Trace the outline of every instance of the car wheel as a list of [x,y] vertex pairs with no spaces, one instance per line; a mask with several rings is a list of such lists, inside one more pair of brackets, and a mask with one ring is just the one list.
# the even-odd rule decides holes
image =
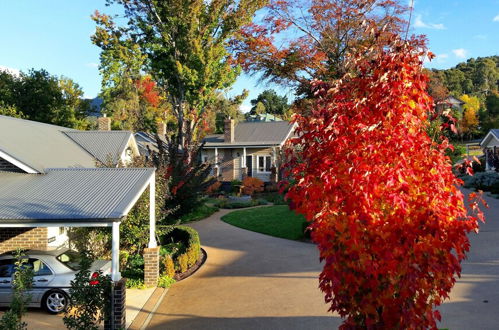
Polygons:
[[42,306],[48,313],[53,314],[57,314],[65,311],[69,303],[69,299],[66,293],[61,290],[52,290],[47,292],[42,300]]

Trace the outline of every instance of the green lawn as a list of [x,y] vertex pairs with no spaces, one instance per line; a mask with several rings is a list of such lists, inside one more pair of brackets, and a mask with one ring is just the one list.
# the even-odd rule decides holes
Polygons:
[[200,205],[194,208],[193,209],[190,213],[186,214],[180,218],[180,223],[185,223],[193,221],[197,221],[208,217],[219,210],[218,207],[216,207],[202,203]]
[[222,217],[223,221],[235,226],[245,229],[273,236],[283,238],[295,240],[299,240],[304,238],[303,230],[304,228],[305,219],[302,215],[298,215],[289,209],[287,205],[275,206],[263,207],[237,211],[232,212]]

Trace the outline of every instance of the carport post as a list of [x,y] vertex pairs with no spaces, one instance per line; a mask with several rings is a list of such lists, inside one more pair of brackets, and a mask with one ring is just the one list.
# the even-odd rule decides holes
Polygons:
[[115,282],[119,281],[121,277],[121,275],[119,271],[119,243],[120,235],[119,230],[120,222],[113,222],[112,225],[112,260],[111,275],[111,279]]
[[150,183],[149,182],[150,190],[150,226],[149,231],[150,237],[148,245],[148,248],[153,248],[157,247],[157,244],[155,232],[155,178],[155,173],[151,176]]

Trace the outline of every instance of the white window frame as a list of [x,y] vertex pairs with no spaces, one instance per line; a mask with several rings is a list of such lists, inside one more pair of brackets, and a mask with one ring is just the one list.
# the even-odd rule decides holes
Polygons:
[[[272,161],[272,156],[270,155],[257,155],[257,163],[256,165],[257,173],[271,173]],[[264,170],[262,171],[260,170],[259,161],[260,158],[263,158],[264,160]],[[266,160],[267,156],[270,160],[270,166],[269,171],[267,171],[265,170],[266,164]]]

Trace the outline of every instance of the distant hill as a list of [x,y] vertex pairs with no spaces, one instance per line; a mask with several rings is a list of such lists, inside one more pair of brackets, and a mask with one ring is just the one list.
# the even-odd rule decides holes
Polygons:
[[439,79],[452,95],[459,96],[463,94],[471,94],[483,97],[490,92],[499,90],[499,56],[490,56],[486,57],[471,58],[464,62],[460,63],[450,69],[442,70],[432,69],[434,76]]
[[90,110],[88,111],[88,115],[91,116],[100,117],[101,115],[101,109],[103,101],[103,99],[98,97],[96,97],[92,99],[85,99],[89,101],[90,106]]

